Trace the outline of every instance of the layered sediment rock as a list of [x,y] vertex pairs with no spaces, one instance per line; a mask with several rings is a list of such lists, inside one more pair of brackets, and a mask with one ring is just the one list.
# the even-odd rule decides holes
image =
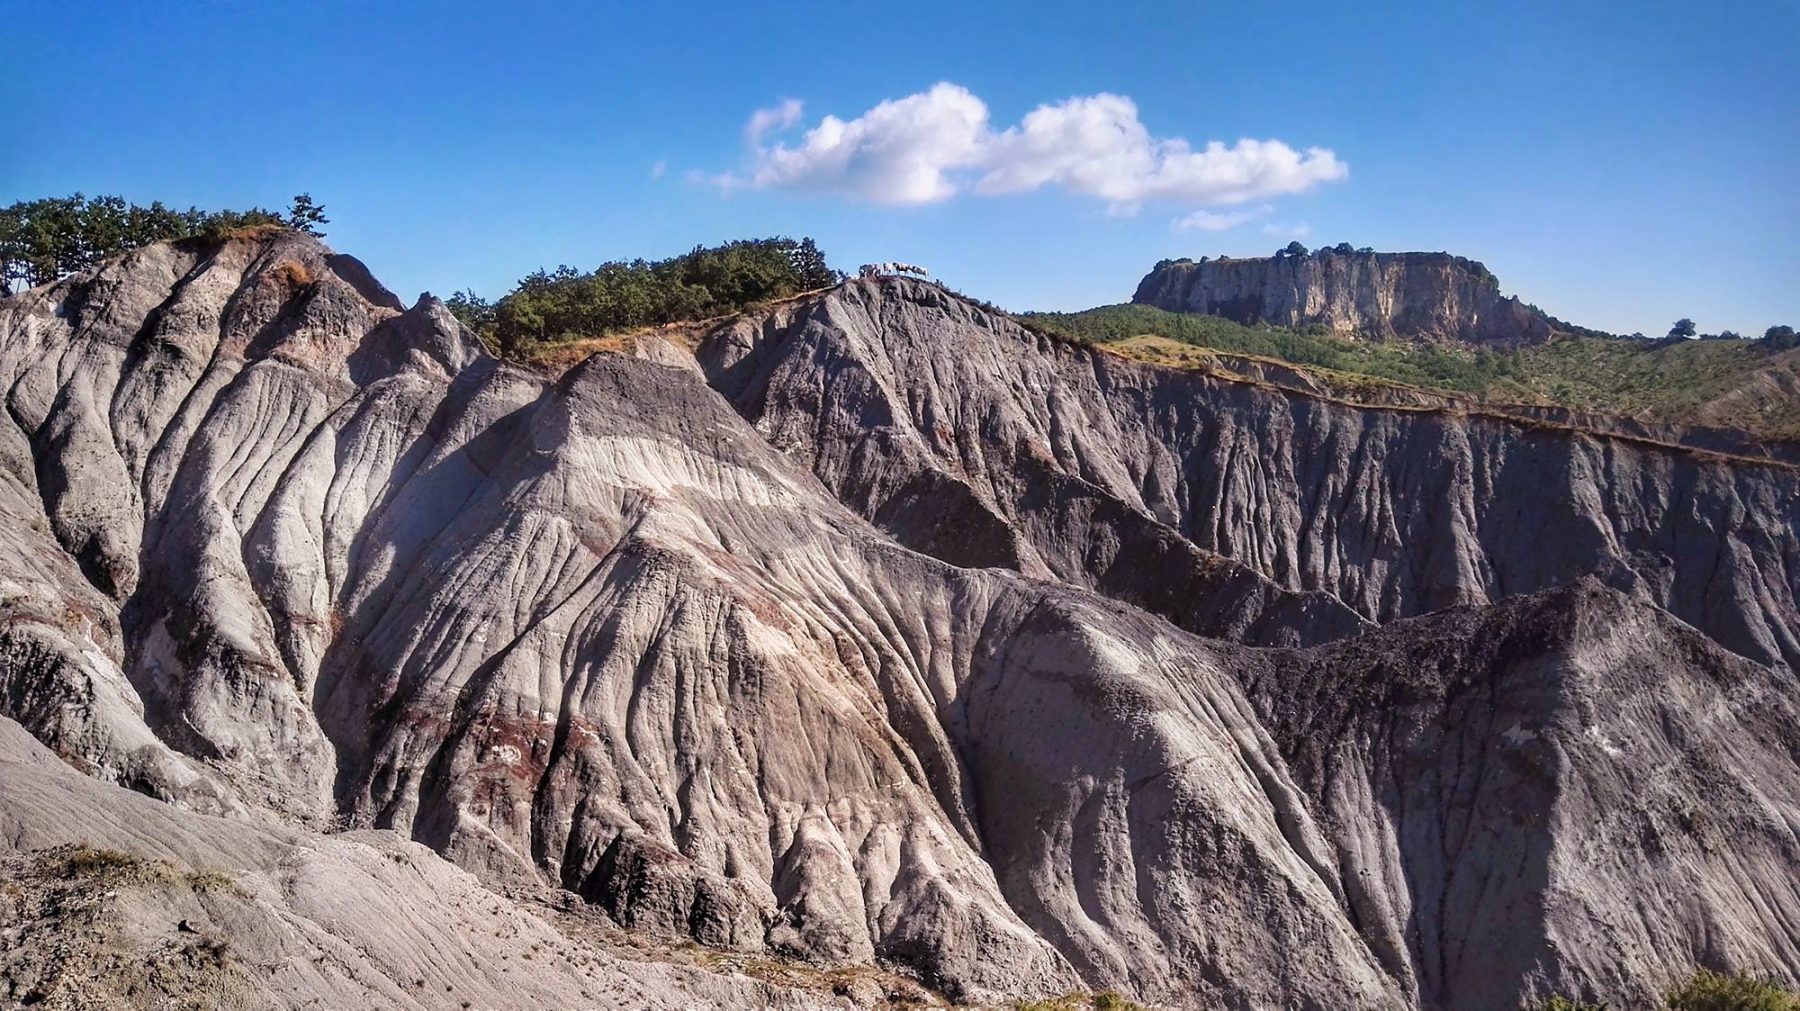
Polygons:
[[1549,317],[1515,297],[1502,297],[1497,280],[1482,264],[1445,253],[1338,252],[1327,249],[1315,253],[1281,254],[1267,258],[1229,258],[1163,261],[1140,282],[1132,301],[1168,310],[1222,316],[1242,323],[1297,327],[1321,325],[1335,332],[1373,337],[1511,344],[1542,342],[1553,332]]

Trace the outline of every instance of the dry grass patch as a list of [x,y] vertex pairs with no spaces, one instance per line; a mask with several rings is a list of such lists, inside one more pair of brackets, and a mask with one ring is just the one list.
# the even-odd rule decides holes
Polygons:
[[299,288],[312,284],[317,279],[308,265],[292,260],[284,260],[276,265],[269,274],[275,281],[288,288]]
[[1114,991],[1110,990],[1092,994],[1073,993],[1057,997],[1034,1001],[1017,1002],[1013,1006],[1014,1011],[1089,1011],[1145,1011],[1143,1006],[1125,998]]
[[42,879],[69,882],[93,882],[115,888],[131,886],[174,885],[185,886],[197,892],[241,891],[236,881],[226,872],[214,869],[183,870],[165,861],[141,858],[115,850],[74,844],[44,851],[36,856],[36,874]]

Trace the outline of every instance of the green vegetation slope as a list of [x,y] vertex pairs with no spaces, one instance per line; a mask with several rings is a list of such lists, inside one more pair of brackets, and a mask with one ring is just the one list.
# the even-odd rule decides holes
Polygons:
[[1800,351],[1776,327],[1765,340],[1661,340],[1564,334],[1543,344],[1511,350],[1348,339],[1317,328],[1298,330],[1246,326],[1218,317],[1176,313],[1142,305],[1121,303],[1073,313],[1031,313],[1020,318],[1029,325],[1071,339],[1110,346],[1124,355],[1168,361],[1169,355],[1147,355],[1141,337],[1153,336],[1223,353],[1273,359],[1308,369],[1473,396],[1497,402],[1559,406],[1627,415],[1660,423],[1733,427],[1770,437],[1800,438]]
[[466,290],[451,297],[445,305],[502,355],[517,360],[533,360],[561,345],[655,325],[697,320],[739,311],[753,305],[836,284],[844,276],[831,268],[812,239],[773,238],[731,241],[714,247],[695,246],[690,252],[661,260],[610,261],[586,272],[564,265],[553,271],[538,270],[520,280],[512,292],[492,303]]

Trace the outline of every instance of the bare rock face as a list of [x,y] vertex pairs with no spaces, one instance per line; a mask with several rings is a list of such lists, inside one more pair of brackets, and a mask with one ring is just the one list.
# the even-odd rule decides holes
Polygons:
[[[317,830],[387,830],[423,844],[497,888],[558,889],[630,930],[829,966],[891,965],[960,1000],[998,1001],[1112,987],[1179,1006],[1508,1008],[1551,989],[1638,998],[1695,964],[1794,973],[1795,685],[1796,489],[1791,469],[1445,412],[1357,409],[1054,345],[922,281],[860,281],[712,329],[692,352],[665,340],[591,358],[554,381],[495,361],[430,297],[405,310],[357,265],[302,236],[280,233],[218,246],[159,246],[0,304],[0,547],[0,706],[82,771],[169,802],[148,834],[259,832],[349,846]],[[75,826],[6,835],[24,862],[82,836]],[[350,917],[364,884],[330,871],[319,888]],[[270,1003],[300,1003],[304,988],[239,979]],[[1618,883],[1654,881],[1654,902]]]
[[1162,457],[1166,414],[1115,404],[1087,365],[1005,319],[921,282],[893,280],[850,284],[829,298],[779,308],[768,318],[738,320],[709,334],[695,353],[709,380],[776,446],[804,463],[837,497],[908,546],[957,565],[1003,567],[1094,589],[1155,612],[1198,634],[1268,645],[1306,645],[1359,632],[1370,624],[1332,594],[1287,588],[1182,534],[1180,518],[1149,501],[1137,488],[1182,482]]
[[1788,672],[1735,658],[1667,614],[1588,580],[1488,608],[1456,607],[1302,656],[1247,656],[1237,670],[1333,842],[1348,909],[1378,957],[1424,1007],[1512,1009],[1559,994],[1596,994],[1627,1008],[1661,1006],[1661,988],[1693,962],[1740,964],[1792,979],[1800,948],[1790,917],[1800,906],[1800,849],[1791,818],[1800,803],[1800,683]]
[[[967,491],[932,496],[928,509],[962,501],[994,542],[1016,543],[1010,555],[983,560],[1099,590],[1203,634],[1262,644],[1307,644],[1436,609],[1565,586],[1590,573],[1648,598],[1747,658],[1800,667],[1800,468],[1778,461],[1735,460],[1633,437],[1435,407],[1359,408],[1286,390],[1149,365],[1043,338],[927,284],[893,279],[849,284],[831,297],[786,307],[767,319],[729,324],[707,336],[696,353],[714,384],[776,445],[806,464],[848,504],[916,549],[956,562],[973,536],[942,550],[919,526],[908,488],[927,481]],[[1339,604],[1365,620],[1344,621]]]
[[1261,323],[1287,327],[1322,325],[1334,331],[1375,337],[1513,344],[1540,342],[1552,334],[1549,318],[1516,298],[1501,296],[1497,279],[1477,262],[1443,253],[1324,252],[1245,259],[1178,260],[1161,262],[1138,286],[1132,301],[1173,311],[1218,315],[1249,325]]

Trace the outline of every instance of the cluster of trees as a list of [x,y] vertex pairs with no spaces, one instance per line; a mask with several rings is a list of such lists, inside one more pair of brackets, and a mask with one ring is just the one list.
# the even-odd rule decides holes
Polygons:
[[469,291],[458,292],[445,302],[454,314],[504,356],[524,360],[544,345],[664,323],[696,320],[734,312],[750,305],[836,284],[845,276],[831,267],[812,239],[775,238],[732,241],[658,261],[612,261],[586,273],[565,265],[553,271],[539,270],[522,279],[511,293],[492,303]]
[[[777,237],[727,242],[658,261],[613,261],[586,273],[565,265],[553,271],[539,270],[522,279],[511,293],[493,303],[469,291],[457,292],[446,305],[504,356],[526,359],[541,345],[657,324],[701,319],[838,283],[845,275],[833,269],[812,239]],[[0,210],[0,296],[54,281],[131,249],[154,243],[197,237],[214,241],[245,228],[274,225],[323,236],[324,207],[302,192],[284,214],[256,206],[248,210],[175,209],[157,201],[145,206],[111,195],[76,195],[17,202]]]
[[[1371,246],[1355,247],[1347,242],[1341,242],[1333,246],[1322,246],[1309,252],[1306,246],[1296,240],[1273,253],[1274,259],[1343,256],[1372,254],[1376,251]],[[1498,279],[1482,262],[1461,256],[1452,256],[1450,261],[1458,267],[1494,285],[1498,286]]]
[[155,242],[201,236],[217,238],[235,230],[258,225],[279,225],[322,236],[322,226],[328,223],[323,207],[305,193],[296,196],[286,215],[264,209],[205,211],[192,206],[183,211],[155,202],[143,207],[112,195],[89,197],[77,193],[70,196],[17,202],[0,210],[0,296],[53,281],[125,251]]
[[[1275,259],[1300,258],[1311,256],[1323,257],[1337,255],[1373,254],[1375,250],[1370,246],[1356,247],[1347,242],[1341,242],[1333,246],[1322,246],[1310,252],[1305,245],[1296,240],[1272,254]],[[1175,265],[1196,263],[1192,258],[1158,260],[1154,269],[1159,270]],[[1475,269],[1485,272],[1485,268],[1477,262],[1458,257],[1458,261],[1472,264]],[[1213,258],[1209,256],[1202,256],[1198,262],[1203,263],[1211,262]],[[1220,256],[1219,260],[1223,261],[1230,260],[1229,256]]]
[[[1725,330],[1715,334],[1703,334],[1698,332],[1697,326],[1692,319],[1683,317],[1672,326],[1667,335],[1667,339],[1734,340],[1744,340],[1744,336],[1732,330]],[[1768,328],[1761,339],[1778,349],[1788,349],[1800,346],[1800,337],[1793,326],[1777,325]],[[1633,334],[1634,337],[1642,338],[1642,334]]]
[[1296,240],[1274,253],[1276,258],[1293,257],[1340,255],[1369,254],[1375,253],[1373,247],[1355,247],[1345,241],[1333,246],[1322,246],[1310,253],[1303,244]]

